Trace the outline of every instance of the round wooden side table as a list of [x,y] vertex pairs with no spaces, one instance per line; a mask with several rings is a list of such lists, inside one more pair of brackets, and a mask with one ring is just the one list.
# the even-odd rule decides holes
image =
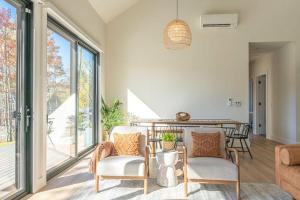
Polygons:
[[158,152],[156,155],[156,159],[159,167],[158,169],[157,180],[157,184],[161,186],[168,187],[172,187],[177,185],[178,181],[177,179],[175,166],[178,161],[178,152],[176,151],[170,151],[166,152]]

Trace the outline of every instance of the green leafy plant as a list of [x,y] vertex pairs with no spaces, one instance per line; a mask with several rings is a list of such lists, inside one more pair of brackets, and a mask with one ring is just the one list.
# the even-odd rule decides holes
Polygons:
[[175,142],[176,140],[176,135],[172,133],[166,133],[161,137],[162,141],[169,142]]
[[121,107],[122,103],[118,100],[114,101],[112,105],[111,106],[105,103],[104,99],[101,97],[102,104],[101,111],[102,119],[101,121],[103,126],[103,130],[108,132],[115,126],[121,125],[124,124],[124,116],[121,110]]

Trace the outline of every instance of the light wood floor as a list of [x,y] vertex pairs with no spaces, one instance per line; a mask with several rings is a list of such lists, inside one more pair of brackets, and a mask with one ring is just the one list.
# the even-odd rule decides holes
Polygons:
[[251,159],[248,153],[240,153],[241,165],[240,169],[241,175],[241,182],[252,182],[271,183],[275,183],[275,146],[279,144],[279,143],[266,139],[260,136],[255,136],[251,138],[251,151],[254,159]]
[[[256,136],[251,138],[251,150],[254,157],[253,161],[247,153],[241,153],[241,182],[252,182],[271,183],[275,183],[274,166],[274,148],[278,143],[271,141],[259,136]],[[27,197],[27,199],[34,200],[40,200],[53,199],[58,200],[69,199],[72,194],[81,187],[87,181],[93,180],[93,176],[88,173],[89,156],[84,159],[71,168],[65,172],[49,181],[46,187],[45,187],[38,193]]]

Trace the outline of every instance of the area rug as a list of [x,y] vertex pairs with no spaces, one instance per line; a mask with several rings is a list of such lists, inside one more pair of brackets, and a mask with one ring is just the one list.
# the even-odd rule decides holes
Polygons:
[[[156,183],[156,179],[149,179],[148,184],[148,194],[143,196],[143,181],[131,181],[109,180],[100,181],[100,193],[95,193],[95,181],[88,181],[82,188],[72,195],[71,199],[78,200],[124,200],[130,199],[131,200],[178,200],[182,199],[201,200],[236,200],[235,185],[211,185],[189,184],[189,198],[183,198],[183,182],[174,187],[166,188],[158,186]],[[241,183],[241,200],[292,200],[291,196],[284,192],[275,184],[259,183]]]

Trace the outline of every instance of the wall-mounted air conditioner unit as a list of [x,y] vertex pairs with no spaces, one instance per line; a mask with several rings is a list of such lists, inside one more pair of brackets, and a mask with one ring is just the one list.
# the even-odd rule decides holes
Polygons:
[[201,28],[236,28],[238,24],[238,14],[208,14],[206,15],[202,15],[201,18]]

